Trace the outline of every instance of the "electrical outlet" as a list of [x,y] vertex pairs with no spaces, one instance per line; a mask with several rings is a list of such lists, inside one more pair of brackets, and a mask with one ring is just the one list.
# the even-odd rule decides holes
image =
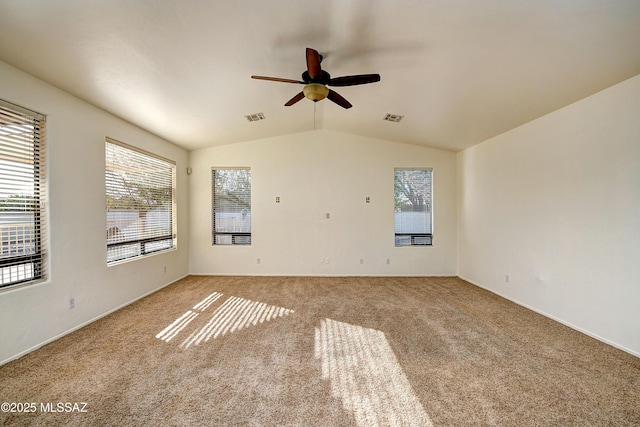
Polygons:
[[165,265],[163,268],[163,273],[166,274],[167,272],[167,268]]
[[257,258],[257,264],[261,264],[261,259],[259,258]]
[[388,257],[386,260],[386,264],[390,264],[390,260]]
[[510,278],[509,274],[506,274],[505,277],[505,281],[506,283],[510,283]]
[[69,297],[68,303],[68,307],[69,309],[73,309],[75,306],[75,300],[72,296],[70,299]]
[[362,258],[360,258],[359,262],[360,264],[364,264],[364,259]]

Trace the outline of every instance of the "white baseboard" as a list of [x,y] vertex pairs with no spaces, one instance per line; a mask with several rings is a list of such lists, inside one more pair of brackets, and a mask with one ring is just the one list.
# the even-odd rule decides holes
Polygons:
[[87,321],[80,324],[70,329],[48,339],[47,340],[19,353],[8,358],[0,362],[0,366],[17,359],[38,349],[47,344],[48,344],[98,320],[135,302],[164,288],[190,275],[186,274],[178,278],[157,288],[116,307]]
[[347,273],[323,274],[303,273],[281,274],[258,274],[236,273],[191,273],[190,276],[205,277],[209,276],[212,277],[302,277],[300,278],[309,277],[325,277],[329,278],[336,277],[395,277],[399,278],[406,277],[421,277],[425,278],[432,277],[458,277],[455,273],[445,274],[389,274]]
[[640,357],[640,353],[617,343],[600,336],[592,332],[570,323],[562,319],[547,313],[534,307],[528,305],[508,296],[482,285],[462,276],[457,276],[461,279],[475,286],[479,287],[519,305],[546,317],[593,338],[604,343],[626,352],[637,357]]

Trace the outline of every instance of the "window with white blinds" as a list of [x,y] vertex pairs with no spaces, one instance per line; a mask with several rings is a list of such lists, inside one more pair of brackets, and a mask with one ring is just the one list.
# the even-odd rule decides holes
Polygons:
[[107,264],[176,248],[175,162],[151,154],[114,140],[106,138],[106,224]]
[[395,223],[395,246],[431,246],[433,241],[432,228],[432,169],[414,169],[396,168],[394,179]]
[[247,168],[214,169],[212,170],[213,204],[213,245],[251,245],[251,170]]
[[45,116],[16,105],[0,100],[0,287],[6,287],[35,281],[46,277],[46,202],[45,169],[46,165],[44,153],[45,143]]

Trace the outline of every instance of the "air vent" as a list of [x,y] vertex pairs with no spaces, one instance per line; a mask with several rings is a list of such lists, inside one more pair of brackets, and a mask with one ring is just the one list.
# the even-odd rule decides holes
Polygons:
[[265,118],[264,114],[260,112],[260,113],[251,114],[249,115],[245,115],[245,118],[250,122],[256,122],[254,121],[264,120]]
[[384,118],[383,120],[384,120],[392,122],[399,122],[402,120],[404,116],[400,115],[393,114],[387,113]]

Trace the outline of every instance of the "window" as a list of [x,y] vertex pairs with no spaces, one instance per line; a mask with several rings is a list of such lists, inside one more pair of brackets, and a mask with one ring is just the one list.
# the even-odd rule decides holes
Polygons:
[[213,205],[213,245],[251,245],[251,170],[247,168],[235,168],[231,169],[212,169]]
[[107,264],[176,248],[175,179],[176,181],[175,163],[108,138],[106,142],[106,222]]
[[432,246],[432,169],[406,169],[396,168],[394,180],[395,218],[395,246]]
[[46,195],[44,146],[45,142],[45,116],[0,100],[0,268],[0,288],[45,278],[46,213],[45,208]]

